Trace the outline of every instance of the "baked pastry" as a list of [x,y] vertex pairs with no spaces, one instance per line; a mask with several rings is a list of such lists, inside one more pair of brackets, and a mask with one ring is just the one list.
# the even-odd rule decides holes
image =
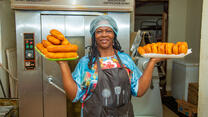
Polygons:
[[177,42],[176,44],[178,45],[179,53],[179,54],[182,53],[186,54],[188,50],[188,46],[187,42]]
[[53,44],[46,40],[42,40],[42,43],[45,48],[47,48],[49,46],[53,45]]
[[151,45],[152,53],[158,53],[158,49],[157,46],[158,46],[156,43],[152,43]]
[[141,46],[138,48],[138,52],[142,55],[146,53],[164,54],[170,55],[168,54],[173,54],[177,55],[182,53],[186,54],[188,50],[188,46],[187,42],[177,42],[176,44],[172,43],[163,42],[163,43],[161,42],[156,43],[148,44],[142,47]]
[[64,39],[61,43],[61,45],[70,45],[69,41],[65,38]]
[[56,45],[48,46],[47,48],[48,52],[76,52],[78,50],[78,46],[76,45],[70,44],[72,45]]
[[172,54],[173,52],[173,47],[174,43],[165,43],[165,54]]
[[59,53],[55,53],[49,52],[45,55],[49,58],[55,59],[66,58],[74,58],[78,56],[77,52],[73,52]]
[[56,38],[62,41],[63,41],[65,37],[64,36],[61,32],[55,29],[51,29],[53,30],[50,30],[50,34],[54,36]]
[[145,53],[151,53],[152,51],[151,44],[148,44],[143,47],[145,51]]
[[187,45],[182,44],[178,45],[178,49],[180,54],[182,53],[186,54],[187,53],[187,49],[186,46]]
[[158,46],[158,52],[156,53],[161,54],[165,54],[165,43],[158,43],[157,46],[158,44],[157,48]]
[[48,53],[47,49],[45,48],[44,47],[42,43],[38,43],[36,46],[41,52],[41,53],[45,54],[44,55]]
[[142,55],[145,54],[145,51],[143,47],[139,47],[137,50],[141,56]]
[[60,40],[56,38],[51,35],[48,35],[47,38],[48,41],[55,45],[57,45],[61,44],[61,41]]
[[173,47],[172,51],[173,49],[173,54],[178,55],[179,53],[178,49],[179,51],[178,46],[179,45],[175,44],[174,43]]

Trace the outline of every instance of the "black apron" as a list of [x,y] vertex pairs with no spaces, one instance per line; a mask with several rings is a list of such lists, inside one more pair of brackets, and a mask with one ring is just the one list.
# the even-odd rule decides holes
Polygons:
[[106,69],[102,70],[100,64],[99,59],[97,60],[98,74],[98,82],[95,89],[92,93],[93,93],[89,99],[84,102],[83,113],[83,117],[134,117],[133,108],[131,101],[131,88],[128,74],[123,66],[119,57],[115,51],[118,60],[121,67],[119,68]]

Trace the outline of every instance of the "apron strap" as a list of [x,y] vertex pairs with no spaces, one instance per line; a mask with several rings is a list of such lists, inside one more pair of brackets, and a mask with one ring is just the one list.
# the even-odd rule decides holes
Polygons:
[[117,53],[115,49],[114,48],[114,52],[118,60],[121,67],[123,68],[123,65],[120,58]]
[[98,72],[101,71],[101,66],[99,61],[99,57],[97,57],[97,62]]

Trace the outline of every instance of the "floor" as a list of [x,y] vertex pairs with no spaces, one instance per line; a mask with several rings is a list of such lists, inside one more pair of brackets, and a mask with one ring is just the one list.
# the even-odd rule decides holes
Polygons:
[[180,117],[177,115],[167,107],[168,106],[163,105],[163,117]]

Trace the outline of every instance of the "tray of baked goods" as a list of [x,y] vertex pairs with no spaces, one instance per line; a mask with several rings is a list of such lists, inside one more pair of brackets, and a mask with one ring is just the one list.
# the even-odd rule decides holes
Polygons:
[[142,47],[140,45],[137,50],[140,55],[147,58],[182,58],[192,53],[192,50],[190,49],[188,49],[188,45],[187,42],[177,42],[176,44],[174,43],[161,42],[157,42],[157,43],[148,44]]
[[79,58],[78,53],[77,55],[78,46],[74,44],[71,44],[64,36],[61,32],[55,29],[51,29],[53,30],[50,30],[50,35],[47,35],[47,40],[42,40],[42,42],[35,45],[37,46],[35,48],[38,53],[39,53],[45,58],[49,60],[55,61],[66,60],[75,60]]

